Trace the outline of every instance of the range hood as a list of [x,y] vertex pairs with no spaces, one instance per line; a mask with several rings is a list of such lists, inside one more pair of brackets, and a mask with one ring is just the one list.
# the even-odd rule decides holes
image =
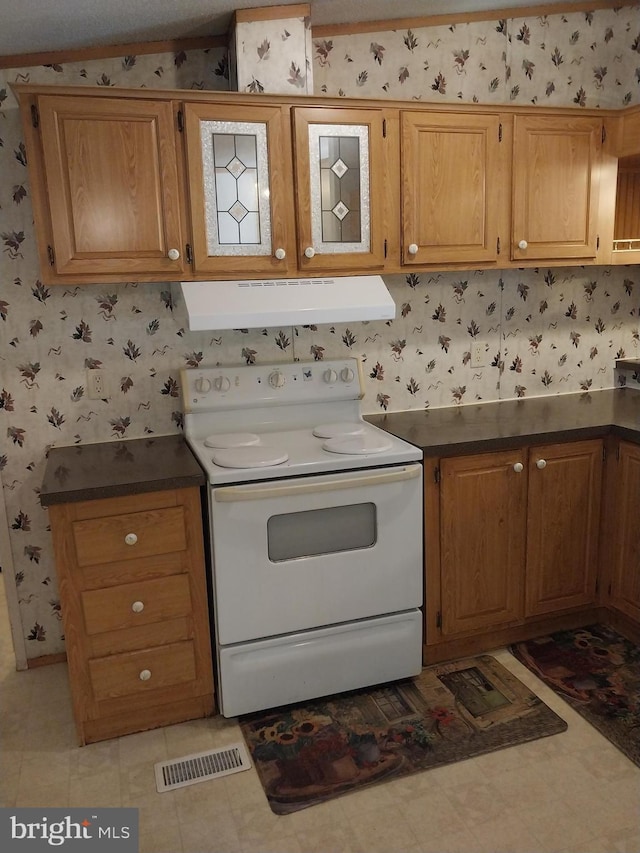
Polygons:
[[316,278],[261,280],[180,282],[187,312],[189,329],[193,331],[250,328],[394,319],[396,310],[395,304],[381,277],[376,275],[329,278]]

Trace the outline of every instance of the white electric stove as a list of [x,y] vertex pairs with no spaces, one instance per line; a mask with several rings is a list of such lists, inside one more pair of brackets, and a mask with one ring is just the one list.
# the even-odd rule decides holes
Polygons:
[[212,605],[216,645],[218,699],[223,715],[231,716],[405,677],[420,672],[422,637],[422,451],[364,421],[360,406],[364,386],[359,362],[355,358],[335,361],[273,365],[189,369],[182,374],[186,438],[208,477]]

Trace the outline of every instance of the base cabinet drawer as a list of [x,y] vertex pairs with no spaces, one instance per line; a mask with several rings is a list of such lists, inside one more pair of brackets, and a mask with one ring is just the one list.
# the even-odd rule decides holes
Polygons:
[[126,696],[138,696],[146,692],[181,684],[194,680],[196,676],[196,670],[194,648],[191,642],[176,644],[90,660],[88,664],[93,694],[96,702]]
[[191,608],[191,600],[189,579],[187,575],[178,575],[101,589],[83,591],[82,596],[82,607],[84,612],[86,633],[91,636],[105,632],[137,627],[182,616],[189,615]]
[[77,521],[72,526],[78,565],[83,566],[125,560],[184,550],[187,546],[184,513],[182,506],[141,512]]

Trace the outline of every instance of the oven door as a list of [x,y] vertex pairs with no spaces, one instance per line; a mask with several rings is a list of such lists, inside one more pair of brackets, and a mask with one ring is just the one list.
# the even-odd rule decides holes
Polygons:
[[226,645],[416,608],[422,605],[423,552],[422,547],[422,465],[411,464],[398,466],[254,484],[212,488],[210,498],[212,537],[214,606],[218,644]]

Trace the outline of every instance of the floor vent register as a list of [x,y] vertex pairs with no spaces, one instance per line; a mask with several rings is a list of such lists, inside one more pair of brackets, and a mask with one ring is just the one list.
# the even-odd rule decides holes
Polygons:
[[252,765],[244,744],[239,742],[223,748],[189,755],[178,759],[154,764],[157,792],[163,792],[190,785],[210,779],[217,778],[250,769]]

